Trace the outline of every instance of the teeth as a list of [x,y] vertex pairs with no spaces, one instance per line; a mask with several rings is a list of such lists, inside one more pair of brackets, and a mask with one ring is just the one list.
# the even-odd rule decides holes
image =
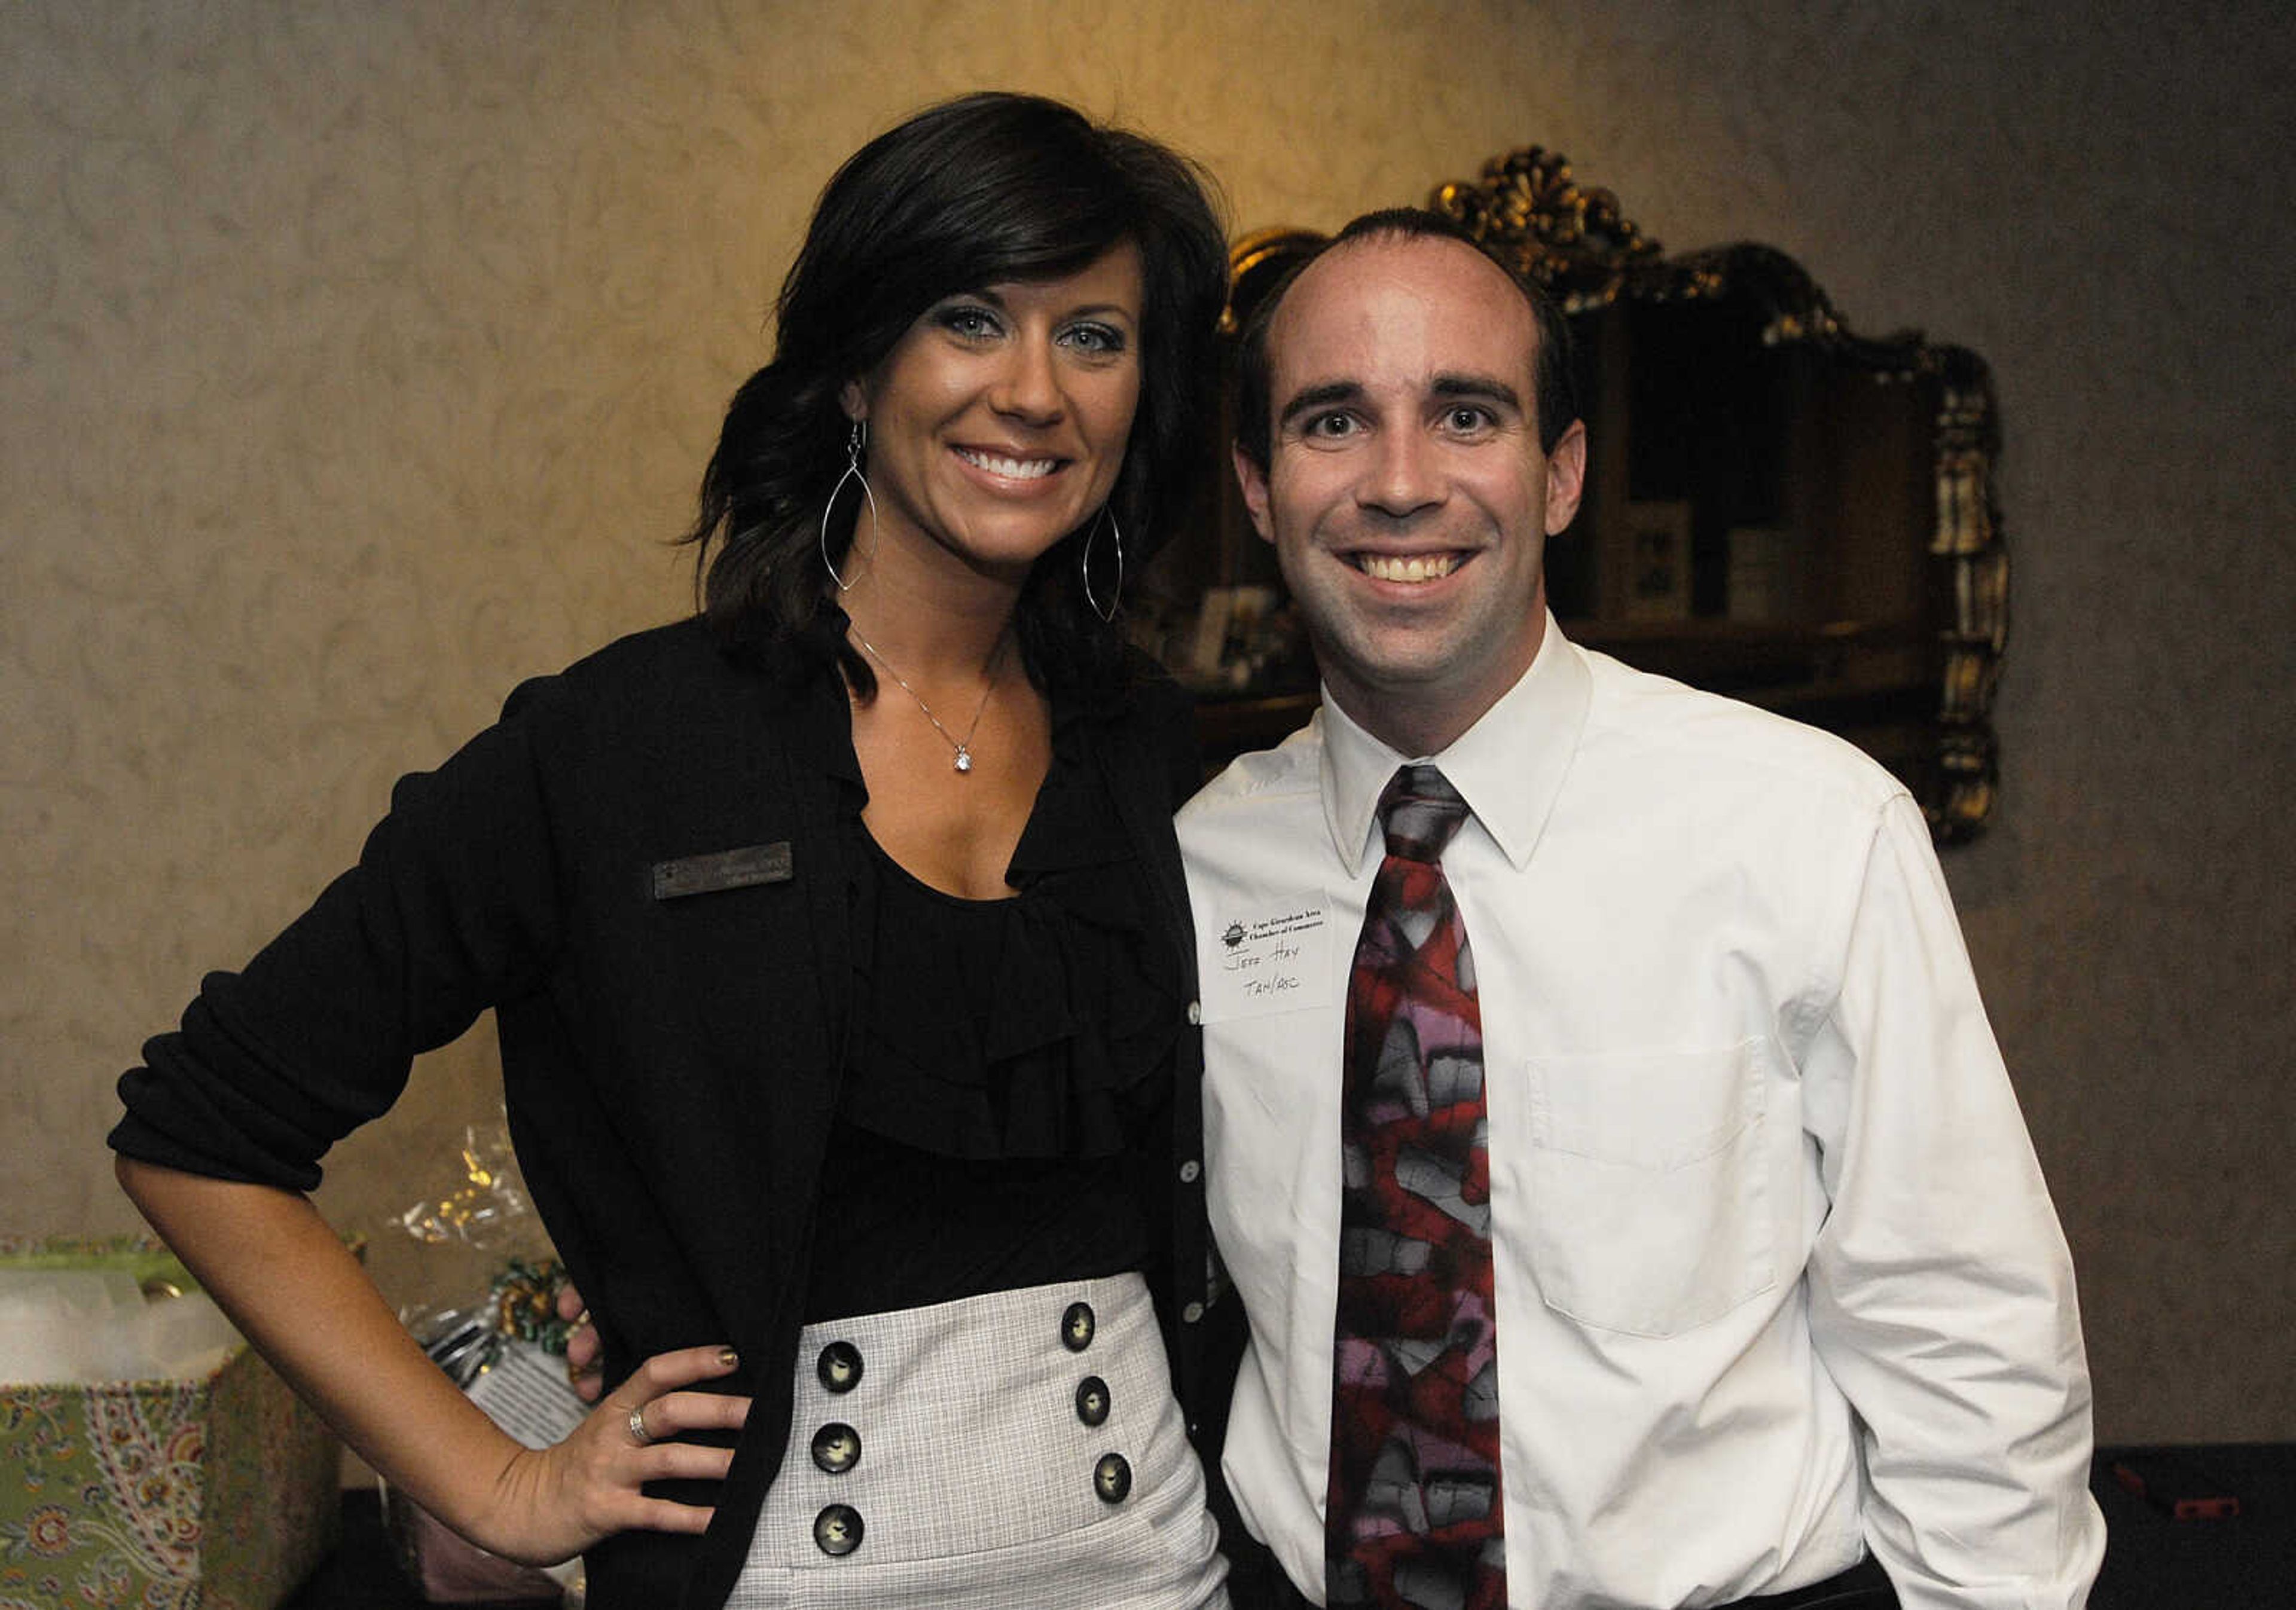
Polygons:
[[958,454],[967,462],[1002,477],[1018,479],[1038,478],[1050,474],[1058,462],[1051,458],[1025,460],[1000,456],[970,449],[957,448]]
[[1439,579],[1448,576],[1456,567],[1456,558],[1449,554],[1402,558],[1376,554],[1362,556],[1358,560],[1358,568],[1374,578],[1394,582],[1417,583]]

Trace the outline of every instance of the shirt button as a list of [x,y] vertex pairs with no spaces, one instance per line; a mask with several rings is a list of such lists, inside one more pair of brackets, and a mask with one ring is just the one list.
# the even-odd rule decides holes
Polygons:
[[1098,1377],[1086,1377],[1078,1385],[1075,1396],[1076,1413],[1083,1425],[1095,1427],[1104,1423],[1110,1414],[1111,1404],[1110,1391],[1105,1382]]
[[840,1394],[850,1391],[858,1384],[863,1373],[863,1359],[857,1349],[849,1342],[840,1340],[831,1344],[823,1350],[817,1361],[817,1377],[822,1385],[830,1393]]
[[1072,1303],[1065,1311],[1062,1321],[1062,1338],[1064,1345],[1071,1352],[1081,1353],[1092,1344],[1096,1326],[1095,1317],[1091,1307],[1086,1302]]
[[1197,1302],[1189,1302],[1181,1312],[1184,1323],[1194,1324],[1201,1320],[1204,1312],[1203,1304]]
[[861,1451],[860,1439],[854,1428],[842,1423],[832,1422],[823,1426],[814,1435],[810,1446],[812,1457],[818,1468],[828,1474],[840,1475],[857,1464]]
[[850,1554],[860,1546],[864,1532],[863,1518],[854,1508],[841,1503],[828,1505],[818,1513],[813,1526],[814,1540],[823,1553],[832,1557],[842,1557]]
[[1187,1009],[1187,1020],[1191,1026],[1201,1026],[1202,1020],[1202,1011],[1200,1001],[1190,1001]]
[[1180,1180],[1185,1183],[1193,1183],[1200,1177],[1201,1171],[1200,1163],[1191,1158],[1182,1164],[1178,1172]]
[[1111,1452],[1102,1456],[1094,1467],[1094,1481],[1096,1496],[1103,1502],[1112,1505],[1119,1503],[1129,1494],[1132,1483],[1132,1474],[1128,1463],[1122,1455]]

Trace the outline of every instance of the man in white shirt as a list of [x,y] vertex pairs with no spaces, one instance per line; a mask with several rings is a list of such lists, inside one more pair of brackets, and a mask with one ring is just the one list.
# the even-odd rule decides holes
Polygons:
[[[1431,760],[1469,812],[1439,860],[1466,931],[1480,1015],[1506,1603],[1549,1610],[1767,1604],[1889,1605],[1869,1550],[1907,1610],[2067,1610],[2082,1603],[2103,1553],[2103,1523],[2087,1491],[2091,1403],[2069,1261],[1917,808],[1886,772],[1833,737],[1627,667],[1565,642],[1544,605],[1542,546],[1576,511],[1586,457],[1551,307],[1427,214],[1361,219],[1294,279],[1249,343],[1236,459],[1247,504],[1306,617],[1324,685],[1320,714],[1277,749],[1239,759],[1180,815],[1201,960],[1210,1206],[1217,1239],[1251,1320],[1223,1465],[1242,1514],[1308,1600],[1323,1605],[1342,1188],[1341,1075],[1350,962],[1382,844],[1374,805],[1399,764]],[[1361,1601],[1441,1603],[1450,1589]]]

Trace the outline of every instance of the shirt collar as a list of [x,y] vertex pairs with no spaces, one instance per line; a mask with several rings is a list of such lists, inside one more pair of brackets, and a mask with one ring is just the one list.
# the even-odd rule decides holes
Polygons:
[[1398,765],[1421,759],[1437,764],[1511,863],[1519,870],[1529,862],[1576,753],[1591,697],[1591,677],[1584,661],[1548,613],[1535,660],[1513,686],[1463,735],[1432,756],[1402,756],[1355,723],[1324,691],[1318,717],[1322,738],[1322,794],[1327,828],[1341,862],[1359,875],[1383,846],[1374,817],[1379,797]]

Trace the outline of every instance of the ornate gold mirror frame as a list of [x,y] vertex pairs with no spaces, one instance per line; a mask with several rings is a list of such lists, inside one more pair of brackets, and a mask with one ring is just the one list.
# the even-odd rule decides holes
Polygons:
[[[1940,843],[1966,841],[1988,820],[1997,796],[1997,744],[1989,716],[2007,636],[2009,575],[1993,474],[1999,432],[1988,365],[1974,352],[1905,331],[1875,340],[1852,333],[1810,274],[1783,251],[1744,242],[1669,257],[1627,218],[1610,191],[1578,186],[1560,155],[1530,145],[1490,159],[1476,182],[1439,184],[1429,201],[1559,298],[1575,328],[1590,437],[1589,510],[1550,552],[1550,594],[1572,638],[1628,661],[1831,728],[1868,749],[1907,782]],[[1648,457],[1697,456],[1704,421],[1744,413],[1747,383],[1775,402],[1781,441],[1752,444],[1771,470],[1771,518],[1727,529],[1700,484],[1652,496],[1635,483],[1653,396],[1683,411]],[[1284,228],[1252,233],[1233,247],[1232,321],[1247,313],[1321,235]],[[1305,710],[1299,692],[1230,679],[1230,715],[1292,722]],[[1230,584],[1264,561],[1231,505],[1218,577]],[[1217,712],[1206,730],[1216,745],[1225,733]],[[1802,581],[1780,584],[1780,562]],[[1702,385],[1718,395],[1682,404]]]

